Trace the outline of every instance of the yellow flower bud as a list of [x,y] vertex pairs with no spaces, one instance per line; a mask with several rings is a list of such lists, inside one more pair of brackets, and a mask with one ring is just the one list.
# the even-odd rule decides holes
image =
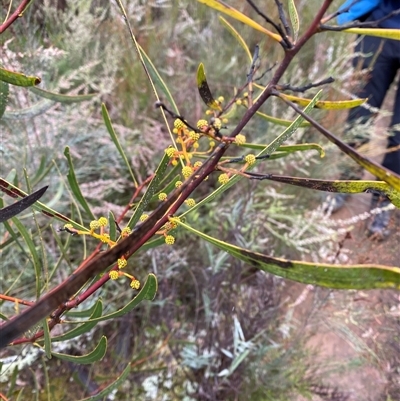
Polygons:
[[200,161],[196,161],[194,164],[194,168],[198,168],[202,166],[203,163]]
[[100,226],[99,222],[96,220],[94,220],[90,222],[89,226],[91,230],[95,230],[99,228]]
[[235,143],[239,145],[241,145],[245,143],[246,143],[246,137],[242,134],[238,134],[235,138]]
[[142,214],[139,219],[140,222],[142,222],[146,220],[149,216],[148,214]]
[[175,238],[171,235],[167,235],[165,238],[165,243],[169,245],[173,245],[175,241]]
[[108,219],[105,217],[100,217],[98,221],[99,225],[102,227],[104,227],[108,225]]
[[222,174],[218,177],[219,184],[220,182],[223,186],[225,184],[229,181],[229,177],[228,174],[224,173]]
[[182,181],[178,181],[175,183],[175,187],[178,188],[184,183]]
[[186,178],[188,178],[193,172],[193,171],[192,167],[188,166],[184,166],[186,167],[183,167],[182,171],[182,175]]
[[252,154],[248,154],[250,155],[246,155],[245,159],[246,163],[250,164],[248,165],[253,165],[256,161],[256,156]]
[[127,262],[125,258],[119,258],[117,262],[119,270],[120,269],[122,269],[127,266]]
[[161,201],[163,201],[167,199],[167,194],[165,193],[161,193],[158,195],[158,199]]
[[130,286],[132,289],[139,290],[140,288],[140,284],[139,280],[135,279],[131,281]]
[[191,207],[195,206],[196,202],[193,198],[188,198],[190,199],[185,200],[185,204],[190,207]]
[[204,131],[203,132],[207,130],[208,126],[208,124],[207,120],[202,119],[197,122],[197,127],[200,131]]
[[109,278],[112,280],[117,280],[119,277],[119,272],[114,270],[112,271],[110,271],[109,274]]

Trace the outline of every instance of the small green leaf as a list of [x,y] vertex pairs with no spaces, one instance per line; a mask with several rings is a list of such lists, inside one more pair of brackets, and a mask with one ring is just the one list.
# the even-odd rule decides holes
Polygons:
[[91,211],[89,206],[80,189],[76,177],[70,152],[68,145],[64,150],[64,154],[67,159],[69,167],[69,171],[67,177],[70,187],[76,199],[81,205],[91,219],[95,221],[95,217]]
[[12,217],[11,220],[18,230],[22,236],[29,250],[31,257],[31,261],[34,267],[36,283],[36,297],[39,298],[41,290],[41,265],[38,253],[37,252],[36,247],[30,234],[23,224],[19,221],[17,217]]
[[[94,319],[101,316],[103,309],[102,305],[102,301],[99,299],[96,303],[93,310],[92,314],[91,314],[88,322],[85,322],[79,326],[59,336],[51,338],[51,342],[63,341],[71,339],[81,335],[90,331],[94,327],[96,326],[97,322],[95,321],[90,321],[90,319]],[[72,322],[67,322],[70,323]],[[77,322],[80,323],[82,322]]]
[[288,0],[288,6],[289,16],[290,18],[294,36],[294,41],[296,42],[298,37],[299,29],[299,18],[296,7],[294,1],[295,0]]
[[205,73],[204,66],[201,62],[200,64],[197,73],[197,84],[199,93],[202,99],[207,106],[212,109],[217,110],[221,110],[221,108],[219,102],[215,100],[209,88],[206,77]]
[[33,86],[38,85],[41,81],[42,80],[38,77],[32,76],[27,76],[21,73],[15,72],[1,68],[0,69],[0,81],[3,81],[13,85],[25,87]]
[[[255,113],[264,119],[274,124],[284,126],[289,126],[291,125],[293,121],[281,119],[271,116],[261,112],[258,111]],[[310,125],[310,123],[306,121],[303,121],[300,126],[301,127],[309,127]]]
[[[282,145],[278,147],[276,151],[281,152],[291,153],[299,151],[317,150],[319,154],[322,159],[325,155],[325,152],[323,148],[319,145],[315,143],[303,143],[305,144],[286,145]],[[246,143],[241,145],[240,146],[240,147],[258,150],[260,150],[264,149],[264,148],[269,145],[261,144]]]
[[91,100],[97,94],[77,95],[68,95],[56,93],[39,88],[35,87],[31,87],[30,90],[31,91],[41,97],[44,98],[57,102],[64,103],[64,104],[75,103]]
[[109,212],[108,218],[109,224],[109,230],[110,240],[115,242],[117,239],[116,221],[114,215],[110,210]]
[[52,352],[52,355],[57,358],[62,360],[79,364],[92,364],[101,360],[102,360],[106,353],[107,347],[107,338],[104,336],[102,336],[101,340],[94,350],[90,353],[85,355],[80,356],[76,356],[60,353]]
[[127,168],[136,187],[138,186],[138,184],[136,179],[134,175],[127,157],[124,150],[123,149],[113,128],[106,106],[103,102],[101,106],[102,108],[102,114],[105,124],[113,142],[121,156]]
[[400,267],[395,267],[380,265],[336,265],[320,263],[314,263],[283,259],[273,257],[238,247],[207,235],[182,222],[177,222],[180,226],[193,233],[222,250],[256,268],[266,271],[275,275],[299,282],[331,288],[344,289],[364,289],[385,288],[400,289]]
[[102,400],[109,394],[114,390],[118,388],[121,384],[122,385],[129,375],[131,368],[129,363],[127,366],[118,378],[117,378],[109,385],[97,394],[80,400],[81,401],[95,401]]
[[52,358],[51,347],[51,343],[50,332],[47,319],[43,319],[42,323],[44,336],[44,345],[45,353],[47,358],[50,359]]
[[3,81],[0,81],[0,119],[1,119],[5,111],[7,105],[9,93],[9,84]]

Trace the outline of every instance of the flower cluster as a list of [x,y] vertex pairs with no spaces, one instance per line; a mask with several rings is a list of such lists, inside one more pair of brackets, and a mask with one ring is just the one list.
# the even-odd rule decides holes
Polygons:
[[[75,235],[89,235],[96,239],[97,239],[111,247],[115,246],[118,241],[111,240],[109,233],[105,232],[105,229],[108,225],[108,219],[105,217],[101,217],[97,220],[94,220],[89,223],[89,230],[79,230],[74,228],[72,224],[65,224],[63,230]],[[136,290],[140,289],[140,282],[133,276],[120,270],[124,269],[128,263],[124,255],[117,260],[117,265],[108,273],[110,280],[117,280],[119,277],[124,276],[130,279],[130,286]],[[129,227],[126,227],[120,231],[120,238],[127,238],[132,232]],[[144,221],[148,216],[143,214],[139,220]]]

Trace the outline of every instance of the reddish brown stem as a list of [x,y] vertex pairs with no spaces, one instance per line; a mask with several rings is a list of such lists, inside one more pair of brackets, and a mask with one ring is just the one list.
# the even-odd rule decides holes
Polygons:
[[8,301],[9,301],[23,305],[30,306],[34,305],[35,303],[31,301],[28,301],[20,299],[15,297],[11,297],[6,295],[0,294],[0,299],[2,299]]
[[32,0],[23,0],[19,6],[16,9],[4,23],[0,25],[0,34],[1,34],[7,29],[19,18],[23,16],[23,13],[31,1]]

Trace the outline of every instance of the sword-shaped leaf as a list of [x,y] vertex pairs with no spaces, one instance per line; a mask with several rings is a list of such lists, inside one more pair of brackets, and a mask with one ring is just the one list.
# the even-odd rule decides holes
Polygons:
[[263,33],[275,40],[279,42],[283,42],[281,36],[272,32],[268,30],[240,12],[239,11],[220,0],[197,0],[200,2],[229,16]]
[[221,16],[218,17],[220,21],[225,27],[234,37],[244,49],[251,63],[253,57],[250,51],[250,50],[242,37],[232,25],[225,19]]
[[72,191],[76,199],[81,205],[91,219],[94,221],[95,217],[91,211],[89,206],[81,191],[78,183],[76,177],[72,160],[68,146],[64,149],[64,154],[67,159],[68,163],[69,169],[67,176],[68,181]]
[[400,30],[398,29],[392,29],[362,28],[351,28],[340,31],[341,32],[343,32],[352,34],[363,35],[379,37],[396,40],[400,40]]
[[[264,113],[258,111],[255,113],[264,119],[274,124],[284,126],[290,126],[292,123],[292,121],[288,120],[281,119],[271,116],[268,115]],[[309,127],[310,125],[310,123],[306,121],[303,121],[300,126],[301,127]]]
[[[367,101],[367,99],[352,99],[354,100],[334,101],[318,101],[315,105],[316,108],[327,109],[347,109],[357,107],[361,105]],[[280,97],[291,101],[300,105],[304,107],[310,103],[311,99],[308,99],[286,94],[280,94]]]
[[288,6],[289,16],[290,18],[293,31],[293,38],[296,43],[298,35],[299,29],[299,18],[295,4],[294,0],[288,0]]
[[9,93],[9,84],[3,81],[0,81],[0,119],[1,119],[5,111],[7,105]]
[[81,364],[92,364],[101,360],[102,360],[106,353],[107,347],[107,340],[106,336],[102,336],[100,341],[93,351],[85,355],[80,356],[76,356],[60,353],[52,352],[52,356],[62,360],[74,363]]
[[5,111],[2,118],[5,120],[11,120],[30,119],[38,116],[44,113],[52,107],[56,103],[53,101],[48,99],[44,99],[28,107],[17,110],[13,110]]
[[331,288],[342,289],[372,289],[377,288],[400,289],[400,267],[395,267],[371,264],[367,265],[339,265],[305,262],[273,257],[241,248],[217,239],[203,233],[184,223],[176,221],[180,226],[193,233],[222,250],[258,269],[266,271],[275,275],[299,282]]
[[55,102],[66,103],[66,104],[71,103],[75,103],[85,101],[87,101],[93,98],[96,94],[78,95],[69,95],[61,94],[49,91],[40,88],[34,87],[30,87],[30,91],[44,98],[51,100]]
[[25,87],[33,86],[38,85],[41,81],[42,80],[38,77],[32,76],[28,76],[21,73],[15,72],[1,68],[0,69],[0,81],[3,81],[13,85]]
[[197,73],[197,84],[199,93],[202,99],[207,106],[212,109],[217,110],[221,110],[221,108],[219,102],[215,100],[209,88],[206,77],[205,73],[204,66],[201,62],[200,64]]
[[3,222],[19,214],[30,206],[34,204],[37,200],[41,198],[49,186],[46,186],[26,196],[21,199],[13,204],[2,209],[0,209],[0,222]]
[[341,181],[335,180],[324,180],[285,176],[281,176],[268,174],[264,176],[260,175],[258,179],[262,178],[263,179],[286,183],[292,185],[299,186],[321,191],[345,193],[363,193],[376,192],[388,197],[393,204],[398,208],[400,208],[400,191],[393,188],[385,182],[381,181],[364,181],[342,180]]
[[103,102],[101,106],[102,110],[102,115],[107,129],[110,135],[113,142],[121,156],[127,168],[136,187],[138,186],[138,184],[130,165],[130,164],[124,150],[123,149],[116,134],[111,122],[106,106]]

